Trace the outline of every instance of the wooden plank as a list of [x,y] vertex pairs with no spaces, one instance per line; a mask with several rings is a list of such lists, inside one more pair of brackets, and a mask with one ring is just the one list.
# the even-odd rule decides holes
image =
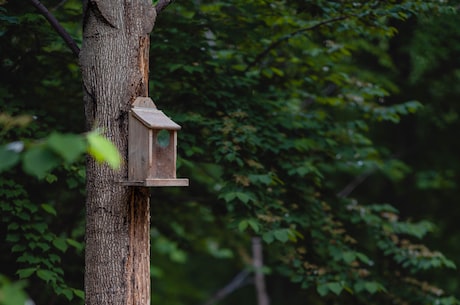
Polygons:
[[183,186],[189,186],[189,179],[187,178],[179,178],[175,179],[148,179],[144,181],[119,181],[120,184],[124,186],[139,186],[152,187]]
[[146,179],[145,184],[145,186],[189,186],[189,179],[185,178],[179,178],[177,179]]
[[139,181],[144,180],[148,175],[148,169],[152,166],[151,153],[152,142],[151,135],[151,131],[148,129],[130,114],[129,119],[128,149],[128,179],[134,181],[138,180]]
[[133,103],[132,106],[134,107],[151,108],[156,109],[156,106],[153,101],[150,97],[137,97]]
[[153,108],[142,108],[134,107],[131,111],[134,116],[148,128],[159,129],[178,130],[182,127],[173,121],[161,111]]
[[136,181],[122,180],[124,181],[119,181],[118,183],[124,186],[139,186],[137,187],[145,186],[145,181]]

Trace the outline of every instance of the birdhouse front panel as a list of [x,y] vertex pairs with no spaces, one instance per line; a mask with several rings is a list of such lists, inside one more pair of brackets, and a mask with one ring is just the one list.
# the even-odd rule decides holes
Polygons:
[[128,179],[131,181],[144,181],[148,176],[148,171],[147,169],[152,167],[152,162],[151,158],[152,150],[152,130],[148,129],[140,122],[131,115],[129,118],[129,132],[128,139],[129,137],[128,166]]
[[163,129],[159,130],[154,130],[153,133],[153,144],[152,142],[153,159],[155,163],[150,170],[150,174],[148,178],[165,178],[172,179],[176,178],[176,149],[175,145],[176,141],[176,132]]
[[130,112],[129,117],[128,160],[128,180],[127,185],[162,186],[188,186],[188,179],[176,179],[177,132],[181,127],[164,114],[162,111],[158,110],[151,99],[144,97],[136,99]]

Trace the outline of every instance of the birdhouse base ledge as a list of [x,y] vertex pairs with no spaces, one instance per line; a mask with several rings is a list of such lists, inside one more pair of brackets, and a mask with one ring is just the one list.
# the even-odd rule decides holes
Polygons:
[[128,186],[143,186],[147,187],[178,186],[189,186],[189,179],[185,178],[165,179],[155,179],[151,178],[153,179],[147,179],[144,181],[123,181],[119,182],[123,185]]

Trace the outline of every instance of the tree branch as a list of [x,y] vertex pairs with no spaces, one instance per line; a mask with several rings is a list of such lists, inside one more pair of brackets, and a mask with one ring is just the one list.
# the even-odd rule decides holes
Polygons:
[[232,279],[231,282],[221,289],[214,294],[211,299],[210,299],[203,305],[211,305],[223,299],[228,295],[239,288],[244,285],[245,281],[249,275],[251,273],[247,270],[243,270]]
[[164,10],[165,8],[171,4],[174,0],[159,0],[157,4],[155,5],[155,9],[157,13],[157,14]]
[[47,20],[50,24],[66,43],[76,57],[78,57],[80,50],[76,43],[66,30],[65,30],[55,17],[49,11],[39,0],[30,0],[35,7]]
[[261,239],[258,237],[253,237],[252,240],[253,264],[255,271],[255,284],[257,295],[257,305],[269,305],[270,303],[268,295],[266,289],[264,274],[262,269],[263,267],[263,252]]
[[254,66],[266,56],[272,50],[277,47],[284,42],[285,42],[294,37],[302,33],[313,30],[326,24],[333,23],[339,21],[344,20],[348,18],[348,16],[341,16],[334,18],[320,22],[312,26],[304,28],[299,29],[293,32],[281,37],[281,38],[273,42],[260,53],[259,53],[253,61],[248,64],[248,66],[245,71],[247,71]]
[[51,9],[51,11],[53,11],[57,9],[66,3],[68,0],[61,0],[60,2]]
[[372,169],[367,171],[356,177],[340,191],[336,194],[337,197],[344,198],[348,196],[356,188],[368,178],[375,170],[376,169]]

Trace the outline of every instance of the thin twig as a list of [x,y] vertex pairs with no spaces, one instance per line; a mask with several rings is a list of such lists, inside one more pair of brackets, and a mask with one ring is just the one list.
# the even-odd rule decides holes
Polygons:
[[336,197],[344,198],[348,196],[356,188],[368,178],[371,174],[375,172],[375,168],[367,171],[356,177],[340,191],[336,194],[338,196]]
[[47,19],[50,24],[55,30],[63,39],[67,45],[71,50],[76,57],[78,57],[80,50],[76,43],[66,30],[65,30],[55,17],[49,11],[39,0],[30,0],[32,3],[41,14]]
[[246,270],[244,270],[239,273],[224,287],[215,293],[204,305],[211,305],[225,298],[225,297],[244,285],[246,280],[250,273],[250,271]]
[[155,5],[155,9],[157,13],[157,14],[164,10],[165,8],[171,4],[174,0],[159,0],[157,4]]
[[293,32],[281,37],[281,38],[273,42],[260,53],[256,56],[256,57],[252,62],[247,65],[246,71],[247,71],[254,66],[266,56],[272,50],[277,47],[284,42],[285,42],[294,37],[302,33],[313,30],[324,25],[347,19],[349,17],[347,16],[341,16],[334,18],[320,22],[312,26],[304,28],[299,29]]
[[68,0],[61,0],[60,2],[51,9],[51,11],[55,11],[56,10],[65,4]]

